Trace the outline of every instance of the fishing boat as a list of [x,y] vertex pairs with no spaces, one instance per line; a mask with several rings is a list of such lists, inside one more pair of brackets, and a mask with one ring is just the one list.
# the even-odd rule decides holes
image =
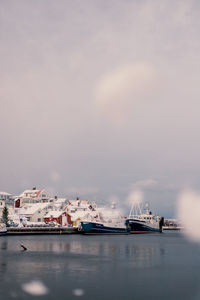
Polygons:
[[128,234],[127,226],[126,225],[125,218],[121,215],[119,211],[115,210],[115,204],[113,203],[111,207],[113,209],[106,208],[102,208],[96,209],[96,210],[93,215],[91,214],[87,216],[86,216],[85,220],[82,220],[81,223],[80,230],[81,230],[83,234],[92,235],[104,234],[109,235],[114,234],[112,235],[121,234]]
[[151,211],[149,210],[149,206],[147,202],[145,206],[145,210],[143,213],[141,206],[137,201],[136,203],[134,203],[131,209],[129,216],[126,221],[126,225],[129,229],[130,233],[134,234],[139,233],[148,233],[159,232],[161,233],[163,229],[164,219],[164,218],[159,216],[153,215]]
[[96,222],[82,221],[81,224],[81,230],[83,234],[105,234],[111,235],[112,234],[127,234],[129,233],[127,229],[127,227],[125,223],[120,225],[118,224],[102,223]]
[[6,225],[4,223],[0,223],[0,236],[8,234],[7,233]]

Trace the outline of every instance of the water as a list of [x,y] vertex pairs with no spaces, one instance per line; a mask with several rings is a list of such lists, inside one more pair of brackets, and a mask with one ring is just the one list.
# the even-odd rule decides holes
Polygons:
[[[10,236],[0,237],[0,299],[60,299],[87,299],[91,300],[122,299],[126,300],[155,299],[170,299],[195,300],[200,299],[200,245],[190,243],[178,232],[166,232],[162,234],[140,235],[110,236],[55,235],[31,236]],[[21,251],[20,243],[24,244],[29,251]],[[39,295],[34,295],[34,290]]]

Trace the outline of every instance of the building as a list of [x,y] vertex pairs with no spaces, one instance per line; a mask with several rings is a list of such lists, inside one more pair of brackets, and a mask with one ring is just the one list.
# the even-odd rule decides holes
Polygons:
[[51,211],[47,213],[44,217],[44,221],[47,223],[56,222],[56,223],[61,225],[64,226],[71,225],[71,220],[69,215],[65,212],[56,210],[57,211]]
[[68,200],[67,210],[66,211],[67,213],[68,223],[71,224],[76,227],[77,226],[79,226],[81,221],[85,218],[86,215],[91,214],[94,210],[95,212],[96,204],[91,205],[89,201],[87,200],[81,200],[78,198],[74,200]]
[[0,218],[2,215],[2,213],[5,206],[7,207],[9,211],[13,208],[14,204],[14,197],[10,194],[6,192],[0,192]]
[[41,203],[45,203],[49,202],[51,198],[49,193],[43,189],[41,189],[39,190],[34,187],[32,190],[26,190],[15,199],[15,207],[17,208],[29,205],[30,204]]
[[[56,220],[58,218],[59,222],[58,223],[66,224],[68,220],[63,217],[67,215],[62,215],[62,220],[60,220],[60,214],[64,213],[66,211],[67,207],[68,200],[65,198],[60,198],[56,197],[54,198],[50,198],[49,197],[48,202],[37,202],[31,203],[33,202],[26,202],[21,204],[23,204],[21,207],[16,205],[12,213],[10,213],[10,218],[13,222],[14,223],[25,223],[25,222],[21,220],[25,220],[29,222],[44,222],[45,220],[46,215],[50,214],[50,218],[56,211]],[[22,199],[17,199],[17,201],[19,200],[20,201]],[[59,215],[58,217],[57,215],[58,213]]]
[[49,203],[36,203],[34,204],[20,208],[16,211],[18,214],[20,220],[26,218],[27,221],[32,222],[44,222],[44,216],[48,213],[49,209],[53,209],[51,208],[53,207],[49,206]]

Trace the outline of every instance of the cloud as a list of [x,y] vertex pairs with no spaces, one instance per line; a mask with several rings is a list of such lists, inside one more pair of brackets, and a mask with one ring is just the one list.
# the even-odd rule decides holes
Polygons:
[[200,229],[199,231],[200,225],[200,220],[199,216],[200,206],[200,193],[192,190],[186,190],[181,193],[178,198],[177,205],[177,216],[178,218],[181,222],[184,228],[184,231],[183,231],[187,238],[193,241],[200,241]]
[[156,69],[151,63],[147,62],[135,62],[119,66],[104,75],[99,81],[96,86],[95,91],[95,95],[96,103],[101,112],[111,119],[113,121],[117,123],[124,122],[125,118],[130,117],[130,111],[131,113],[137,108],[137,104],[144,100],[145,98],[149,98],[152,93],[155,89],[157,80]]

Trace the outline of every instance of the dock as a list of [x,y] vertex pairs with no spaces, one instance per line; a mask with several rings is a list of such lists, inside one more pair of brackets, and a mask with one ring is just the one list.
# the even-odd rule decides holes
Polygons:
[[163,226],[163,230],[178,230],[179,231],[185,229],[183,227],[179,226]]
[[81,232],[77,230],[79,229],[75,227],[36,227],[20,227],[22,228],[14,227],[8,227],[7,230],[7,235],[24,235],[47,234],[77,234]]

